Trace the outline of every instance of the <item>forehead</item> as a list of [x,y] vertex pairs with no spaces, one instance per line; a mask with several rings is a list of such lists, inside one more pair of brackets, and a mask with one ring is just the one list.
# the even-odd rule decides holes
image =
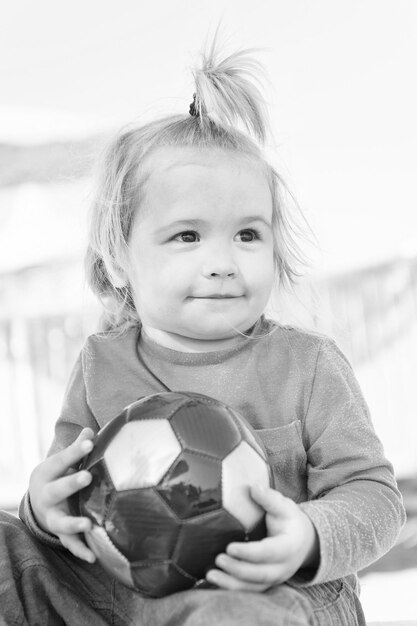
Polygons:
[[261,171],[263,161],[253,155],[246,154],[242,152],[234,152],[230,150],[220,148],[210,147],[180,146],[165,146],[154,149],[146,158],[146,168],[150,174],[153,171],[169,170],[173,167],[185,165],[204,165],[209,167],[215,164],[219,161],[237,165],[246,163]]
[[218,149],[200,149],[189,147],[164,147],[154,151],[147,159],[145,166],[144,207],[154,210],[163,205],[165,211],[186,205],[190,206],[197,203],[203,207],[235,206],[241,209],[247,208],[253,210],[254,206],[262,205],[267,212],[273,208],[266,167],[262,161],[251,156]]

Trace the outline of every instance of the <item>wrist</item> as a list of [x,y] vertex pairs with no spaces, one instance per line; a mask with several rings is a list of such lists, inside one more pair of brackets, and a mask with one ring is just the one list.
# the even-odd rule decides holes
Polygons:
[[304,519],[304,525],[305,529],[304,533],[305,543],[305,555],[301,565],[301,568],[317,569],[320,561],[320,547],[318,534],[315,527],[308,516],[303,512],[302,512]]
[[60,541],[57,536],[51,533],[40,524],[33,510],[29,492],[26,492],[19,509],[19,513],[20,517],[32,533],[34,535],[42,542],[55,548],[58,548],[62,547]]

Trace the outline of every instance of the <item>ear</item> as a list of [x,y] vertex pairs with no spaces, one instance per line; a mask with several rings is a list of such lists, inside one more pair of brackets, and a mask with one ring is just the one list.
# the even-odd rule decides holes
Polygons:
[[129,281],[128,280],[127,274],[122,269],[118,268],[117,271],[113,271],[112,274],[112,282],[114,286],[115,287],[119,289],[120,289],[127,286]]
[[122,268],[118,265],[112,263],[111,267],[106,266],[106,269],[112,284],[115,288],[120,289],[127,286],[129,282],[127,272]]

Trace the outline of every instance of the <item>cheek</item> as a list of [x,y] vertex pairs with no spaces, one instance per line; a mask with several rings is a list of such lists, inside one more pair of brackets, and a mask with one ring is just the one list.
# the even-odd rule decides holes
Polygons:
[[158,290],[157,282],[159,276],[159,272],[152,260],[152,256],[146,254],[145,250],[140,254],[132,255],[130,261],[131,269],[128,273],[131,286],[134,296],[136,307],[142,309],[153,301]]
[[274,258],[272,252],[266,251],[251,258],[247,258],[245,264],[245,275],[252,283],[252,285],[264,289],[270,285],[272,287],[274,280],[275,273],[274,264]]
[[158,282],[164,284],[169,292],[182,291],[191,285],[195,280],[196,274],[198,274],[199,260],[191,255],[170,255],[159,259],[157,264],[153,266],[152,271],[159,274]]
[[142,301],[147,299],[152,302],[163,304],[165,308],[169,301],[182,294],[186,293],[192,280],[191,275],[193,267],[192,263],[180,263],[173,258],[166,259],[163,254],[158,254],[146,259],[142,258],[135,269],[134,278],[137,297]]

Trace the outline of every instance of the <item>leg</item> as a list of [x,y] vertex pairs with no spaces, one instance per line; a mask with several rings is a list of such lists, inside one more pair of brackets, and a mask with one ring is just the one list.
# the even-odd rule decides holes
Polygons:
[[365,626],[365,622],[358,598],[353,587],[345,579],[305,588],[296,588],[286,584],[275,587],[264,593],[232,592],[213,589],[188,591],[156,600],[146,600],[146,624],[158,626],[230,626],[252,626],[256,624],[262,626]]
[[261,594],[244,592],[231,592],[219,590],[191,590],[156,600],[145,598],[114,581],[96,564],[90,565],[74,557],[67,551],[54,550],[38,542],[19,519],[0,511],[0,626],[22,626],[40,624],[47,626],[74,624],[78,626],[134,626],[252,626],[256,624],[264,626],[363,626],[361,609],[353,587],[345,581],[338,581],[301,589],[284,584]]
[[285,585],[273,589],[273,593],[268,592],[264,593],[234,592],[219,590],[197,590],[184,592],[153,601],[148,600],[147,608],[149,617],[147,624],[162,626],[254,626],[255,624],[265,626],[307,626],[312,623],[313,615],[307,601],[296,591]]
[[38,542],[19,519],[0,511],[0,625],[3,619],[8,626],[43,624],[41,626],[56,626],[68,624],[77,624],[77,626],[102,626],[106,624],[122,625],[133,623],[125,615],[123,606],[116,607],[114,601],[117,584],[97,565],[91,565],[74,557],[66,550],[54,550]]
[[359,586],[356,576],[352,575],[345,578],[336,580],[321,584],[303,588],[299,590],[308,601],[313,613],[313,619],[311,623],[315,626],[366,626],[366,620],[359,599]]

